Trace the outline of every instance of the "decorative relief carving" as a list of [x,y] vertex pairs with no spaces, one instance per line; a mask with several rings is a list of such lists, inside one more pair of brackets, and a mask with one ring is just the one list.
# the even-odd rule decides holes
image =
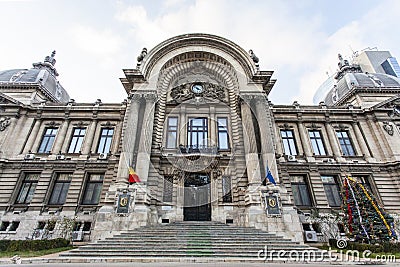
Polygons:
[[51,127],[55,127],[60,126],[60,123],[59,122],[51,121],[50,122],[46,122],[45,125]]
[[71,124],[74,126],[80,127],[87,126],[89,125],[89,122],[88,122],[78,121],[80,122],[75,122]]
[[316,129],[320,129],[322,127],[318,125],[314,122],[313,122],[309,125],[305,127],[312,130]]
[[400,117],[400,105],[395,105],[391,106],[392,109],[389,113],[388,111],[388,116],[393,117]]
[[10,118],[8,117],[1,117],[0,120],[0,131],[3,131],[9,126],[11,122],[10,123]]
[[293,126],[288,124],[289,123],[284,123],[283,125],[279,125],[279,128],[286,129],[293,129]]
[[333,128],[336,129],[342,130],[342,131],[350,129],[349,128],[349,126],[347,125],[341,124],[337,124],[339,125],[334,125]]
[[117,123],[108,121],[100,124],[102,125],[100,126],[111,127],[116,126],[116,124]]
[[226,99],[226,95],[225,90],[226,89],[221,86],[215,84],[209,83],[201,83],[202,87],[203,87],[203,91],[199,93],[196,93],[191,90],[193,84],[192,83],[188,83],[179,86],[172,89],[170,94],[173,100],[177,102],[177,103],[181,103],[187,100],[197,97],[209,98],[216,99],[222,102],[227,102]]
[[391,136],[393,136],[394,132],[392,123],[391,125],[390,122],[386,121],[385,121],[383,123],[383,129]]

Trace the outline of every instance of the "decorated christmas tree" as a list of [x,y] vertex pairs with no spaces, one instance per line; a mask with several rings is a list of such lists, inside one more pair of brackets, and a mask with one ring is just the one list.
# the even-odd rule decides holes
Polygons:
[[347,229],[349,238],[362,243],[372,243],[388,241],[397,239],[397,236],[394,230],[394,222],[393,218],[381,208],[373,194],[361,183],[350,177],[345,177],[342,189],[343,201],[343,210],[346,215],[344,221],[344,223]]

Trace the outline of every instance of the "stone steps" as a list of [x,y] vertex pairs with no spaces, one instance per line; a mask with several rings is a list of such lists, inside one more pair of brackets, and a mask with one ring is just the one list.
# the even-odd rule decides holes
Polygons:
[[289,255],[282,254],[283,249],[288,252],[294,251],[297,253],[314,253],[317,257],[322,254],[318,249],[307,246],[276,235],[258,230],[254,228],[249,228],[233,226],[214,222],[181,222],[151,227],[145,227],[129,231],[125,231],[112,237],[92,243],[64,253],[59,254],[61,258],[80,259],[84,262],[91,262],[99,260],[130,258],[133,261],[158,261],[163,258],[170,260],[175,258],[177,262],[186,258],[195,259],[207,258],[208,260],[223,261],[231,259],[236,259],[257,260],[260,251],[266,248],[267,252],[261,255],[271,259],[287,259]]

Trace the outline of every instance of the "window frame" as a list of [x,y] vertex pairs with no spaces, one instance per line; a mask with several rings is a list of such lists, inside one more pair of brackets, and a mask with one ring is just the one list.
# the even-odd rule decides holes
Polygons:
[[222,203],[231,203],[233,202],[232,189],[232,177],[230,176],[222,176],[222,183],[221,181],[222,187]]
[[[294,132],[293,130],[289,129],[280,129],[280,134],[283,146],[283,150],[285,154],[286,155],[290,155],[297,156],[298,154],[297,146],[295,137]],[[290,132],[292,136],[290,137],[287,136],[287,133]],[[289,151],[286,150],[286,146],[288,147]],[[286,136],[283,136],[283,133],[286,133]],[[292,142],[289,141],[292,140]],[[289,154],[287,153],[288,151],[289,153]],[[291,150],[293,149],[294,151]]]
[[163,181],[163,202],[167,202],[169,203],[173,202],[173,175],[165,175]]
[[[87,128],[85,127],[74,127],[72,131],[72,134],[70,142],[68,148],[68,152],[66,153],[80,153],[83,145],[84,139],[86,135],[86,132]],[[78,129],[80,133],[76,134],[76,132]],[[71,149],[73,145],[74,143],[74,149]],[[77,146],[80,142],[79,149]],[[82,134],[81,132],[83,129],[84,133]]]
[[[291,186],[294,205],[301,208],[310,208],[314,206],[314,204],[310,183],[308,177],[305,175],[297,174],[293,174],[289,176]],[[295,191],[298,192],[304,192],[304,190],[306,190],[309,203],[310,204],[304,203],[304,194],[299,194],[299,198],[295,196]],[[301,177],[303,182],[292,182],[292,178],[294,178],[295,177]],[[301,203],[296,203],[297,200],[301,200]],[[294,187],[295,186],[299,189],[295,190],[294,191]],[[300,191],[300,185],[302,189]]]
[[[15,200],[15,204],[23,205],[27,205],[30,204],[34,196],[38,183],[41,174],[37,172],[26,172],[22,175],[23,177],[21,183],[19,187],[18,193]],[[30,175],[35,176],[37,175],[37,179],[31,179],[27,180],[27,177],[32,176]],[[23,198],[23,200],[22,201],[19,199]],[[27,190],[24,189],[27,188]]]
[[[340,184],[336,175],[323,174],[322,176],[321,174],[321,179],[328,202],[329,206],[333,208],[340,208],[342,204],[342,198],[340,192]],[[323,178],[324,177],[329,177],[333,179],[333,182],[325,182]],[[338,198],[335,198],[332,188],[336,188],[336,193]],[[329,195],[333,197],[333,199],[330,199]],[[329,194],[327,188],[329,188]]]
[[[90,206],[88,205],[94,206],[99,204],[101,199],[101,194],[103,187],[105,177],[105,173],[88,173],[86,179],[85,185],[82,196],[81,205],[85,205]],[[93,191],[89,194],[91,194],[90,201],[86,201],[88,192],[88,190],[89,190]],[[101,177],[101,180],[91,180],[93,176],[94,177],[98,175]],[[97,198],[98,199],[94,199],[95,193],[96,192],[98,193]],[[89,189],[89,188],[93,185],[93,188]]]
[[[64,205],[66,201],[68,195],[69,189],[72,179],[72,173],[66,173],[60,172],[55,174],[55,179],[48,201],[48,205]],[[58,184],[61,184],[61,189],[60,189],[58,194],[57,201],[52,201],[56,188]],[[61,175],[68,175],[68,180],[60,180]],[[61,198],[63,194],[64,191],[64,194],[63,199]],[[60,201],[60,197],[61,199],[63,201]]]
[[[98,142],[97,149],[97,153],[110,153],[112,145],[114,134],[115,130],[114,127],[102,127],[100,131],[99,141]],[[110,136],[109,131],[112,131],[112,133]],[[104,131],[107,131],[105,134]]]
[[[351,157],[352,156],[356,156],[356,153],[353,142],[352,141],[349,134],[349,131],[345,130],[336,130],[336,134],[342,154],[345,156]],[[351,148],[351,152],[353,153],[349,153],[349,147]],[[344,133],[347,136],[343,136]],[[340,137],[339,135],[340,133]]]
[[[58,131],[58,127],[45,127],[38,149],[38,153],[48,154],[51,153]],[[47,132],[50,131],[49,133]]]
[[[188,147],[194,148],[195,149],[199,149],[208,147],[208,137],[209,133],[208,132],[209,129],[208,124],[208,118],[206,117],[189,117],[188,119],[187,134],[187,139]],[[202,125],[199,126],[193,125],[193,121],[202,119]],[[195,134],[196,138],[196,144],[193,143],[193,134]],[[203,136],[201,142],[199,142],[200,133],[203,133]],[[204,141],[206,141],[205,145]]]
[[352,174],[351,177],[355,180],[360,183],[371,193],[372,193],[377,200],[380,201],[380,196],[378,191],[374,184],[370,174]]
[[[167,122],[166,137],[166,144],[165,144],[167,149],[172,149],[177,148],[178,132],[178,128],[179,122],[178,117],[174,116],[172,116],[167,118]],[[170,144],[170,138],[174,137],[173,136],[169,135],[175,133],[174,139],[174,143],[171,147]],[[176,125],[171,125],[171,120],[174,120],[172,119],[176,120]]]
[[[229,134],[228,123],[228,117],[217,117],[217,138],[218,138],[217,142],[218,146],[218,150],[222,150],[220,151],[226,150],[230,150],[231,147],[230,146]],[[220,140],[224,138],[221,138],[222,135],[225,135],[226,141],[226,147],[221,147],[221,143]],[[220,119],[221,121],[223,120],[225,121],[225,125],[220,124]]]
[[[325,145],[322,136],[321,130],[313,129],[309,129],[311,130],[308,130],[310,142],[311,142],[311,146],[313,150],[314,155],[321,156],[325,156],[327,155]],[[317,133],[318,135],[318,136],[316,135]],[[318,149],[318,151],[315,150]]]

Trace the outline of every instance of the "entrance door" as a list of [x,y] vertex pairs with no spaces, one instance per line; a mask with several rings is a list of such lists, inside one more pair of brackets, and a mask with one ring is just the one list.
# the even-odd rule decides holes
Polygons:
[[184,221],[211,221],[211,214],[210,191],[210,180],[209,176],[205,174],[195,173],[191,173],[186,176],[185,180],[184,189]]

